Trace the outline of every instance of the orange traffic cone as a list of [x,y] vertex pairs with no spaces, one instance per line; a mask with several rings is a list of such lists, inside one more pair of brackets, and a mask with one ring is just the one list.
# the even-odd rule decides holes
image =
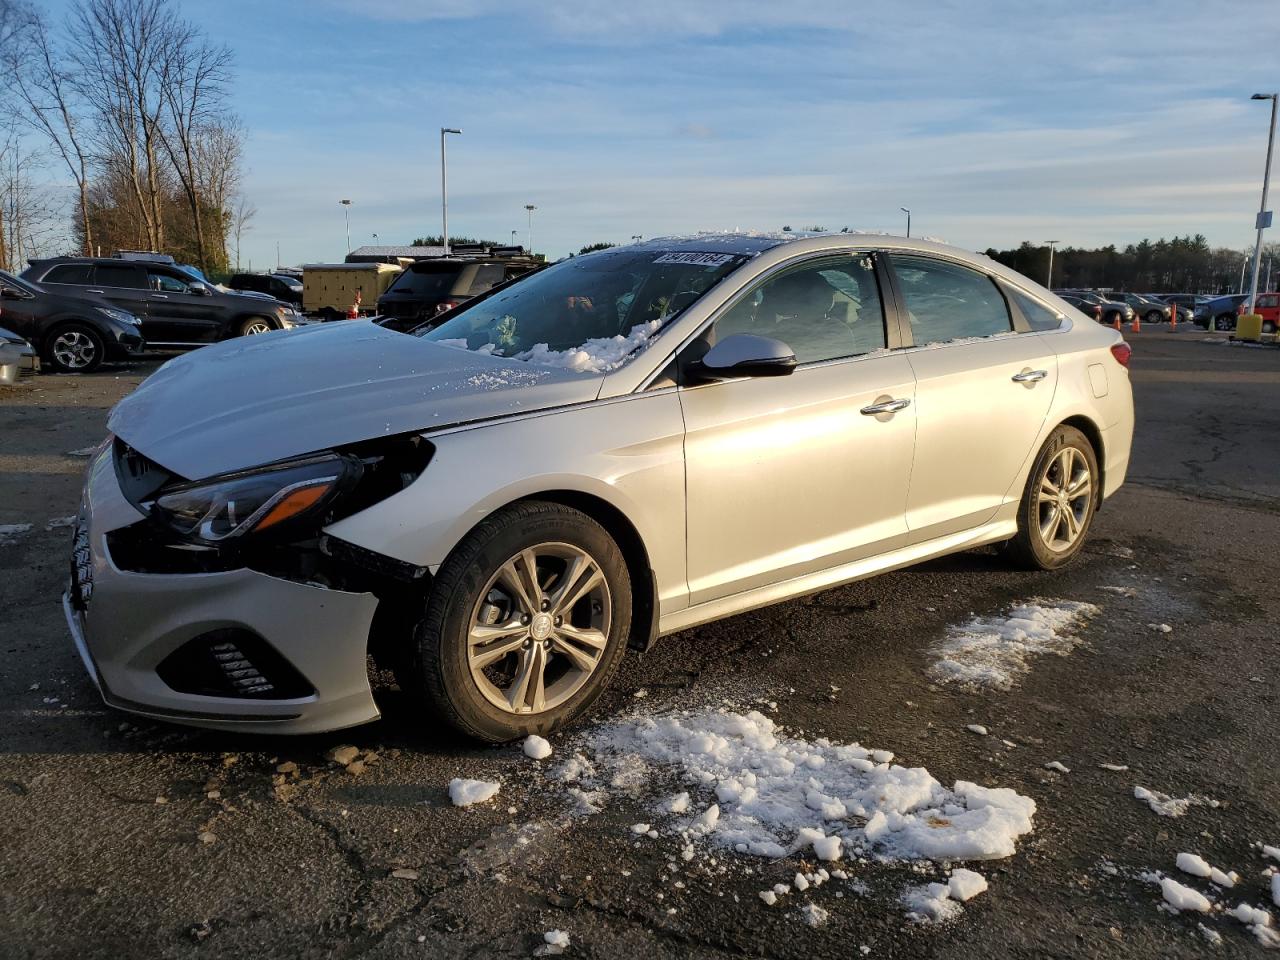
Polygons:
[[1120,315],[1117,311],[1117,313],[1113,314],[1114,319],[1112,325],[1114,329],[1118,331],[1121,330],[1121,324]]
[[1141,328],[1140,315],[1135,312],[1134,318],[1131,323],[1131,330],[1134,332],[1140,332]]
[[1176,305],[1173,305],[1172,308],[1170,322],[1170,327],[1171,331],[1176,331],[1178,320],[1178,309]]
[[357,290],[354,301],[347,314],[347,319],[358,319],[360,315],[361,299],[361,292]]

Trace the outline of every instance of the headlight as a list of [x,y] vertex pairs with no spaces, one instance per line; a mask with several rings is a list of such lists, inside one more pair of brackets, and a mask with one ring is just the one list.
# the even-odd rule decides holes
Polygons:
[[184,537],[213,543],[273,529],[300,519],[319,515],[359,480],[363,470],[363,464],[353,457],[329,453],[255,470],[242,472],[202,481],[171,486],[161,490],[152,507],[152,515]]
[[139,326],[141,322],[139,318],[125,311],[102,307],[98,307],[97,310],[101,313],[118,322],[135,326]]

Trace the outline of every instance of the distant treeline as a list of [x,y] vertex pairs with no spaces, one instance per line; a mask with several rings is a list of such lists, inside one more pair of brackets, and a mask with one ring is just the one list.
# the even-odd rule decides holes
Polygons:
[[[1053,288],[1094,288],[1120,291],[1165,293],[1180,292],[1216,294],[1237,292],[1241,284],[1242,266],[1246,270],[1245,283],[1252,252],[1225,248],[1211,249],[1205,237],[1198,235],[1152,241],[1148,239],[1122,248],[1111,245],[1094,249],[1059,247],[1053,256]],[[1018,248],[1007,250],[986,249],[986,255],[1042,284],[1048,277],[1049,247],[1025,241]],[[1264,247],[1259,283],[1261,287],[1266,281],[1269,260],[1280,260],[1280,243]],[[1280,272],[1272,277],[1272,286],[1280,282]]]

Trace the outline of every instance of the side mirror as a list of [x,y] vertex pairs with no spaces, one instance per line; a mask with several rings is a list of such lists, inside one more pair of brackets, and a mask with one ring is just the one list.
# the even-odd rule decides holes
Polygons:
[[752,334],[732,334],[710,348],[704,356],[687,367],[687,372],[697,379],[714,381],[746,377],[769,377],[789,375],[796,369],[797,361],[793,350],[780,340]]
[[200,282],[193,282],[189,284],[189,292],[199,296],[212,296],[212,291],[208,286]]
[[28,295],[20,289],[8,286],[0,286],[0,299],[25,299]]

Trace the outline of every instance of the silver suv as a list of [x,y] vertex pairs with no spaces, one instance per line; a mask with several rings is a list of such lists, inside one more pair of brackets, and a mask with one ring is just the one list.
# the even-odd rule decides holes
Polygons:
[[498,741],[564,726],[597,699],[628,649],[718,618],[981,544],[1006,543],[1009,560],[1045,570],[1062,566],[1080,550],[1099,505],[1123,483],[1134,422],[1125,343],[1041,287],[985,258],[939,244],[886,237],[730,234],[662,239],[570,259],[487,294],[412,335],[357,321],[222,343],[168,362],[111,413],[109,438],[91,462],[76,538],[65,611],[83,661],[109,704],[138,713],[219,728],[307,732],[359,724],[379,716],[365,666],[368,653],[390,664],[427,714],[480,740]]

